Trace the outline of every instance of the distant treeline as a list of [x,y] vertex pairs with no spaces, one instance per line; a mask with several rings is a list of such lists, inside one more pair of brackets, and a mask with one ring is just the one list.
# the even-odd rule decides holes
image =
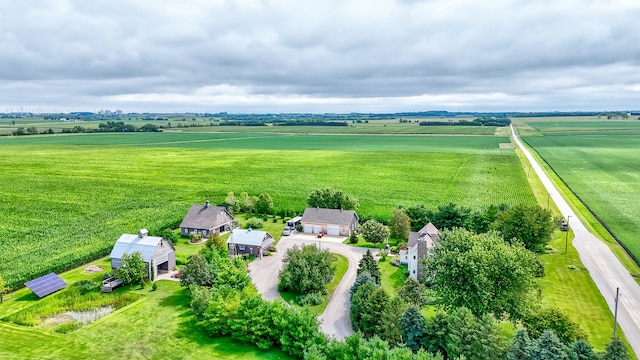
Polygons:
[[424,121],[420,122],[419,126],[493,126],[500,127],[507,126],[511,124],[511,120],[507,118],[477,118],[471,121],[466,120],[454,121]]
[[[92,133],[115,132],[162,132],[161,128],[153,124],[146,124],[140,127],[122,122],[117,122],[109,121],[106,123],[100,123],[97,129],[87,128],[78,125],[71,128],[64,128],[59,132],[64,133]],[[18,136],[28,135],[47,134],[55,134],[54,130],[50,128],[40,133],[36,127],[20,127],[11,133],[11,135]]]
[[318,119],[310,120],[285,120],[279,119],[275,120],[271,119],[264,119],[262,120],[226,120],[219,123],[220,126],[266,126],[270,125],[275,126],[348,126],[348,123],[345,121],[339,122],[335,121],[317,120]]

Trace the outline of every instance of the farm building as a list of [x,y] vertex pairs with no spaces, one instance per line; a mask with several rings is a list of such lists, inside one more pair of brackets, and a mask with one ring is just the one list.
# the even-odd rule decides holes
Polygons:
[[302,224],[304,233],[322,233],[335,236],[350,236],[353,231],[357,230],[359,218],[356,213],[352,210],[317,208],[306,208],[302,216],[301,223]]
[[234,219],[227,209],[221,206],[210,206],[208,199],[204,205],[197,204],[192,206],[188,212],[180,225],[181,233],[184,236],[188,236],[192,232],[200,234],[205,237],[212,233],[218,232],[221,233],[229,230],[233,227]]
[[148,236],[148,231],[142,228],[137,235],[131,234],[122,234],[114,246],[110,254],[112,269],[116,269],[122,265],[121,259],[124,254],[131,254],[138,251],[147,265],[147,274],[149,279],[155,279],[159,272],[166,272],[172,270],[176,265],[175,249],[169,241],[165,240],[161,237]]
[[247,230],[239,229],[233,229],[227,241],[230,256],[245,255],[243,254],[253,255],[257,257],[262,257],[262,255],[267,253],[270,246],[274,241],[272,235],[265,231],[246,229]]
[[410,232],[408,242],[408,248],[406,260],[408,265],[409,276],[416,280],[420,278],[421,272],[419,264],[420,260],[428,255],[428,250],[432,248],[439,237],[439,230],[430,222],[417,232]]

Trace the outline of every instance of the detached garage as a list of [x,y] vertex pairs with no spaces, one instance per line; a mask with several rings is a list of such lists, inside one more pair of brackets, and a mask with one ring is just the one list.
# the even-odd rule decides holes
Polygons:
[[359,218],[353,210],[330,209],[322,208],[307,208],[302,216],[301,223],[302,224],[304,233],[319,233],[321,232],[333,236],[350,236],[353,231],[357,230]]

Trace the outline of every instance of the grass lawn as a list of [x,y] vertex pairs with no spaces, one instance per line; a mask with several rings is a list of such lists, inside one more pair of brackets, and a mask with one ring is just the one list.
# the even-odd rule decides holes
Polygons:
[[[151,291],[150,284],[141,290],[123,288],[116,291],[130,291],[142,295],[141,299],[94,322],[89,325],[66,335],[55,333],[50,329],[15,325],[4,320],[8,314],[41,302],[27,289],[20,290],[0,306],[0,315],[3,319],[0,323],[0,358],[6,359],[144,359],[291,359],[279,350],[263,352],[252,346],[233,342],[228,338],[210,338],[197,327],[188,307],[185,291],[175,281],[158,281],[158,291]],[[84,266],[61,275],[64,280],[70,282],[85,278],[100,278],[101,274],[86,274],[82,272]],[[108,260],[103,259],[94,263],[101,266],[108,266]]]
[[[333,263],[336,268],[336,271],[332,281],[327,284],[328,295],[322,295],[323,301],[321,304],[309,307],[310,312],[315,315],[319,315],[323,313],[327,306],[330,299],[339,283],[342,279],[348,268],[348,262],[347,258],[339,254],[331,254],[335,257]],[[295,304],[294,302],[297,295],[293,293],[289,292],[280,291],[280,294],[285,301],[290,304]]]
[[389,261],[394,257],[389,255],[385,260],[377,262],[381,272],[381,287],[385,290],[387,294],[392,295],[396,295],[399,287],[403,286],[406,278],[407,266],[402,264],[398,267],[391,265]]

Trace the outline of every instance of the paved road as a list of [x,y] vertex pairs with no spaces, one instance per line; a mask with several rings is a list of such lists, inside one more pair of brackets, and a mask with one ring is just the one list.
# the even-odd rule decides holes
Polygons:
[[358,263],[366,249],[346,245],[341,243],[344,238],[328,237],[318,239],[314,236],[297,233],[287,237],[282,237],[277,246],[277,252],[271,256],[254,260],[249,266],[251,277],[259,292],[265,299],[272,300],[280,297],[277,289],[278,279],[282,257],[287,250],[297,244],[317,244],[323,249],[329,249],[330,252],[342,255],[348,259],[349,267],[343,278],[335,290],[324,312],[318,317],[321,321],[321,329],[325,334],[334,336],[338,339],[343,339],[353,333],[349,314],[350,304],[349,290],[356,277]]
[[611,251],[608,246],[589,232],[558,191],[532,155],[522,144],[511,126],[512,134],[518,146],[522,150],[545,187],[562,214],[567,219],[570,215],[569,224],[575,235],[572,244],[578,252],[581,260],[604,297],[612,312],[614,312],[616,287],[619,287],[621,295],[618,308],[618,322],[635,353],[640,355],[640,287]]

